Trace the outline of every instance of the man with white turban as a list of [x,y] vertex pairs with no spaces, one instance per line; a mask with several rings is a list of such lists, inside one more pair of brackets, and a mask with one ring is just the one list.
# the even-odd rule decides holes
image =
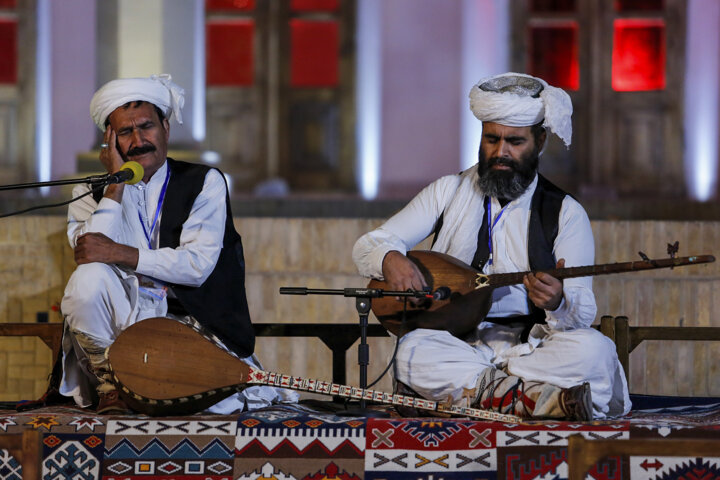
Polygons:
[[[362,236],[353,247],[353,259],[362,275],[387,281],[389,290],[422,290],[428,284],[416,265],[405,256],[408,250],[433,233],[432,250],[453,256],[487,274],[543,270],[594,264],[594,242],[588,216],[578,202],[538,174],[538,160],[545,143],[548,129],[570,145],[572,104],[567,93],[527,74],[507,73],[480,80],[470,91],[470,109],[483,122],[478,164],[459,174],[443,177],[426,187],[402,210],[377,229]],[[398,391],[463,406],[472,406],[533,418],[562,418],[581,421],[628,413],[630,404],[626,380],[612,342],[590,326],[597,315],[591,277],[559,280],[545,273],[527,274],[523,284],[494,288],[489,313],[469,335],[460,339],[443,330],[418,328],[399,338],[394,374]]]
[[[88,406],[96,402],[99,413],[115,413],[129,410],[110,379],[105,350],[125,328],[146,318],[169,316],[199,325],[214,335],[232,352],[249,363],[254,363],[254,334],[249,315],[244,285],[244,261],[241,239],[234,227],[226,184],[221,171],[203,165],[177,161],[167,157],[170,118],[182,123],[183,89],[171,81],[170,75],[113,80],[99,89],[92,98],[90,108],[92,119],[105,134],[99,159],[108,173],[116,173],[130,160],[142,166],[141,178],[107,186],[99,195],[85,197],[69,205],[67,235],[78,266],[68,282],[61,306],[67,324],[63,342],[63,369],[59,392],[74,399],[79,406]],[[211,411],[227,413],[244,408],[257,408],[285,398],[285,391],[264,387],[252,387],[217,404]],[[88,192],[90,187],[82,184],[74,189],[74,197]]]

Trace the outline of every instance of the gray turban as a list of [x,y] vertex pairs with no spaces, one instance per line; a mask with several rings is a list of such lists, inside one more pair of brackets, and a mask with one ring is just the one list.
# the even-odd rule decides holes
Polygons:
[[516,127],[532,126],[542,121],[544,126],[563,140],[566,146],[570,146],[572,133],[572,105],[570,97],[564,90],[551,86],[539,78],[524,74],[511,72],[482,79],[469,91],[470,107],[474,115],[483,122],[492,122],[507,126]]
[[119,107],[133,101],[146,101],[158,107],[168,120],[173,116],[178,123],[182,125],[182,117],[181,110],[184,104],[184,89],[172,82],[170,74],[162,74],[144,78],[135,78],[119,79],[111,81],[102,86],[94,95],[90,103],[90,111],[92,119],[101,130],[105,132],[105,121],[112,112]]

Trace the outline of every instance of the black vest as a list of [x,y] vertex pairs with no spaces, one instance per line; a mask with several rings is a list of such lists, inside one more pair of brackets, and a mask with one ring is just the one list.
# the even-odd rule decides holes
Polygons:
[[[226,192],[226,219],[223,246],[213,272],[200,287],[170,284],[181,305],[205,327],[219,338],[230,349],[242,357],[251,355],[254,351],[255,337],[249,314],[244,282],[245,276],[245,266],[241,238],[234,227],[229,197]],[[202,190],[206,175],[211,167],[168,159],[168,164],[171,173],[162,210],[159,237],[159,247],[178,248],[183,224],[188,217],[195,200]]]
[[531,209],[529,225],[528,253],[531,270],[551,269],[556,267],[556,260],[552,252],[554,243],[559,231],[558,221],[563,200],[568,194],[542,176],[538,174],[538,183],[531,201]]
[[[559,216],[563,200],[568,194],[538,173],[538,183],[532,198],[529,224],[528,243],[528,254],[531,271],[555,268],[557,261],[553,253],[553,246],[559,230]],[[544,311],[536,306],[528,299],[531,314],[539,321],[544,321],[546,315]]]

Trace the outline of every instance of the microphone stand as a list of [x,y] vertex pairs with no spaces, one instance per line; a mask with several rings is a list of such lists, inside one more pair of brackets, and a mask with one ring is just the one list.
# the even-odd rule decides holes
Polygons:
[[[369,362],[369,346],[367,342],[368,315],[371,308],[371,299],[389,296],[423,298],[427,298],[428,292],[422,291],[387,291],[382,289],[360,288],[328,289],[313,289],[302,287],[281,287],[278,293],[293,295],[309,295],[313,294],[326,295],[339,295],[356,298],[355,306],[359,316],[360,338],[360,343],[358,347],[358,358],[360,382],[360,389],[367,390],[367,369]],[[366,410],[366,399],[360,398],[360,411],[352,411],[348,410],[344,413],[366,416],[387,416],[380,412]]]
[[0,186],[0,191],[9,190],[33,188],[60,185],[87,183],[91,186],[90,191],[77,197],[59,203],[40,205],[0,215],[0,218],[4,218],[25,213],[44,208],[59,207],[70,203],[90,194],[114,181],[110,174],[94,175],[79,179],[71,179],[42,182],[35,182]]
[[86,183],[99,185],[109,180],[109,174],[105,174],[101,175],[92,175],[84,178],[60,180],[15,184],[0,186],[0,191],[18,189],[35,188],[49,186],[55,186],[73,184]]

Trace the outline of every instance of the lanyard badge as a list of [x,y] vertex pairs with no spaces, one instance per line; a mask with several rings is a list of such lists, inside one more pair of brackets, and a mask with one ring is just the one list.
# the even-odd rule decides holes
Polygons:
[[161,211],[169,181],[170,175],[170,167],[168,163],[166,175],[160,194],[157,205],[156,210],[152,224],[149,231],[147,229],[143,220],[142,213],[138,209],[138,214],[143,231],[146,238],[148,242],[148,248],[152,250],[152,234],[157,224],[158,219]]

